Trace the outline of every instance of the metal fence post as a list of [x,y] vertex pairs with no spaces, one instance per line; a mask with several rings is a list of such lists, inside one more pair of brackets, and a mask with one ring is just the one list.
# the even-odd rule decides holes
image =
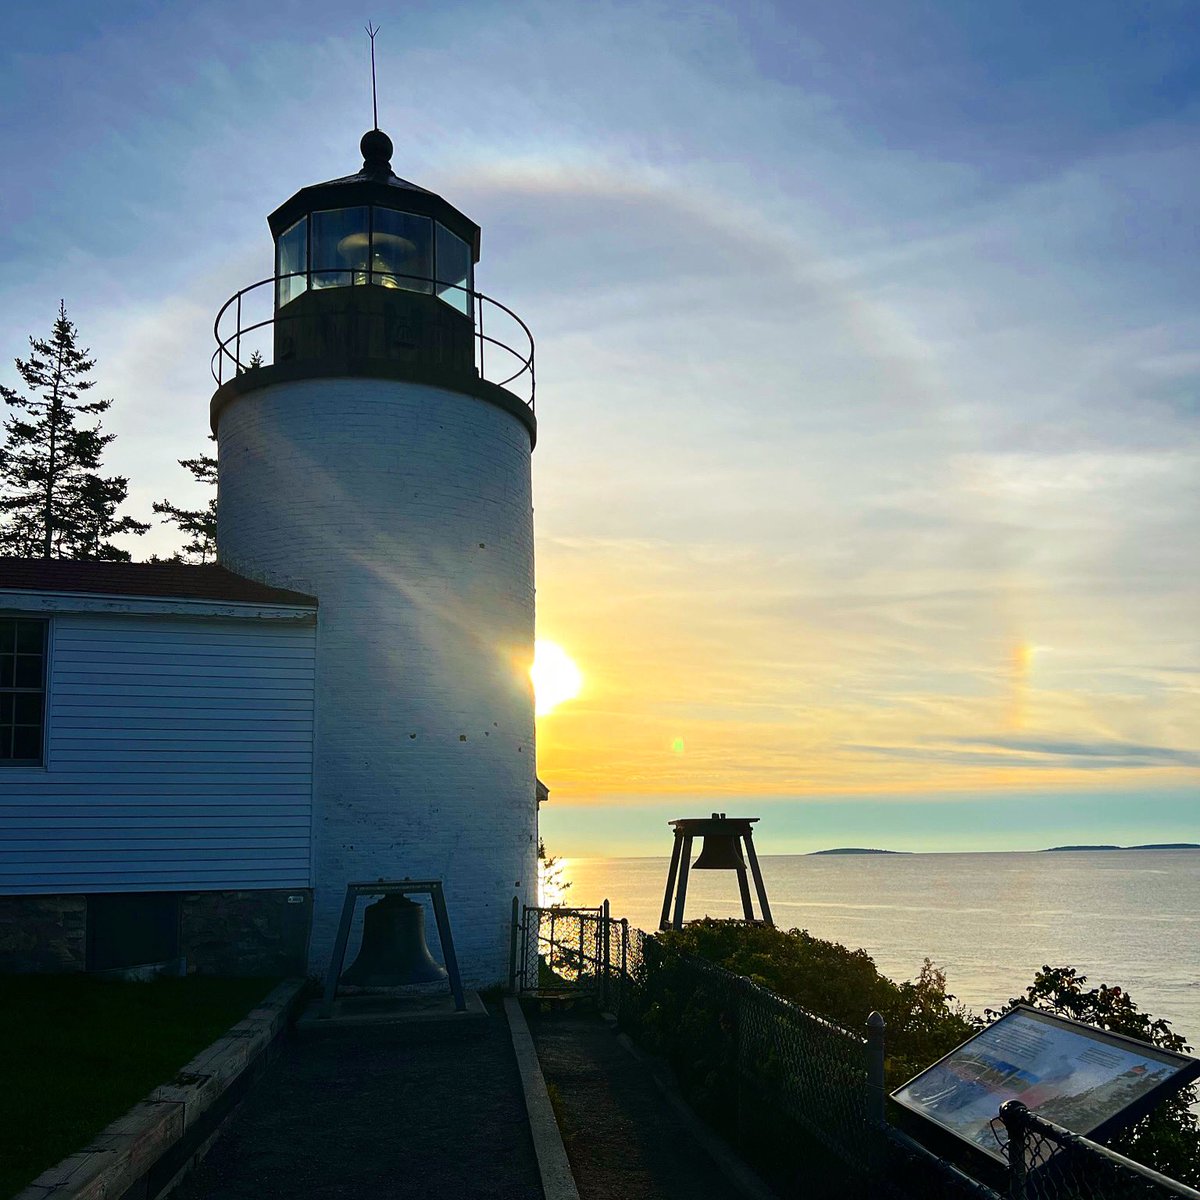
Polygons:
[[1007,1152],[1009,1172],[1008,1200],[1026,1200],[1027,1159],[1026,1152],[1026,1128],[1024,1119],[1028,1113],[1027,1107],[1018,1100],[1008,1100],[1000,1107],[999,1114],[1007,1133]]
[[733,1054],[735,1079],[736,1131],[738,1149],[745,1148],[748,1119],[745,1112],[746,1096],[744,1085],[745,1072],[744,1067],[745,1042],[743,1026],[745,1006],[743,1001],[748,981],[738,976],[733,983],[733,1033],[734,1039]]
[[885,1051],[885,1020],[879,1012],[873,1011],[867,1019],[866,1047],[867,1051],[867,1124],[873,1128],[882,1129],[886,1124],[884,1073]]
[[610,956],[610,904],[607,898],[602,901],[601,916],[600,943],[598,947],[598,955],[601,960],[600,977],[601,1006],[607,1009],[608,1003]]
[[619,1009],[623,1009],[627,979],[627,962],[629,931],[629,923],[627,918],[622,918],[621,923],[620,967],[618,1001]]
[[886,1117],[885,1062],[886,1034],[884,1017],[877,1011],[871,1011],[866,1022],[866,1109],[867,1140],[870,1170],[878,1178],[884,1174],[886,1161]]
[[509,959],[509,992],[515,994],[516,988],[518,931],[519,923],[519,898],[515,894],[512,899],[511,912],[510,944]]
[[[529,906],[524,906],[522,910],[521,935],[521,943],[519,973],[521,990],[524,991],[529,986],[526,976],[528,961],[529,911]],[[537,986],[536,979],[533,986]]]

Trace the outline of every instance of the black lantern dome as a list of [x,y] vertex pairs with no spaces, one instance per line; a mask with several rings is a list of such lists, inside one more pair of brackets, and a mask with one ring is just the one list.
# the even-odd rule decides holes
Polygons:
[[[360,139],[364,166],[355,174],[302,188],[267,218],[276,244],[277,313],[307,293],[329,289],[365,285],[435,297],[451,310],[473,321],[473,268],[479,257],[480,228],[443,198],[395,175],[391,167],[392,141],[385,132],[373,128]],[[289,322],[280,322],[281,333]]]

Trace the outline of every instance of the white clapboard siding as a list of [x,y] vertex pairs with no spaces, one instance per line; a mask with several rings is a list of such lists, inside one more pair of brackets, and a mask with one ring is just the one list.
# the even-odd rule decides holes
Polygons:
[[52,616],[46,767],[0,769],[0,894],[28,893],[310,887],[315,625],[304,621],[70,613]]

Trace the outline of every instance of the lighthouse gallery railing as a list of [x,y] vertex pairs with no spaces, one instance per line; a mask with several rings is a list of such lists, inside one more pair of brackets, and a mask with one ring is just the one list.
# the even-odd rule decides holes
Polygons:
[[[522,319],[504,304],[479,292],[427,276],[388,274],[418,286],[405,290],[417,292],[461,292],[472,317],[475,348],[475,368],[480,378],[510,391],[534,410],[536,383],[534,359],[535,346],[532,333]],[[275,304],[281,283],[291,279],[308,279],[310,272],[296,272],[267,277],[238,291],[225,302],[213,322],[217,347],[211,358],[211,372],[218,386],[256,367],[273,364],[275,327],[283,323],[308,319],[305,313],[288,314],[286,304],[281,310]],[[371,314],[355,313],[359,320],[382,319]],[[337,288],[350,294],[361,283]],[[262,318],[257,315],[269,304],[269,313]]]

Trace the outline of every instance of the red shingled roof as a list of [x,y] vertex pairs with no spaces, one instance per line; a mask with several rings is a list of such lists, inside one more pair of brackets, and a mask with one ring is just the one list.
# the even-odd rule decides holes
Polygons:
[[78,592],[114,596],[144,596],[316,607],[317,598],[301,593],[269,586],[236,574],[217,564],[195,565],[163,563],[86,561],[0,557],[0,590]]

